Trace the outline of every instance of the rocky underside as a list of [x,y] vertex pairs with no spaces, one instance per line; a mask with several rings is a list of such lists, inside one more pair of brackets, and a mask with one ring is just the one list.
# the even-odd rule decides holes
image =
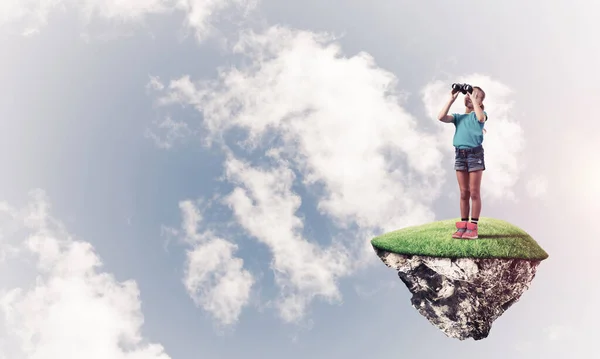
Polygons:
[[448,336],[462,340],[469,338],[480,340],[488,336],[492,323],[520,298],[535,276],[540,261],[517,259],[444,258],[410,255],[403,255],[375,249],[380,259],[388,266],[398,271],[398,275],[413,295],[411,299],[412,305],[426,318]]

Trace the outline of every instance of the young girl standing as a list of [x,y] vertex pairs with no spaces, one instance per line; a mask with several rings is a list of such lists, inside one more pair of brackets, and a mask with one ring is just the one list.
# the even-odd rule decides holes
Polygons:
[[[459,90],[452,89],[450,97],[438,115],[438,121],[455,124],[455,132],[453,142],[455,149],[455,169],[460,191],[460,205],[461,221],[456,223],[457,231],[451,236],[455,238],[474,239],[478,238],[478,224],[481,207],[480,187],[482,174],[485,169],[484,152],[482,145],[483,139],[483,129],[487,116],[482,102],[485,98],[485,93],[480,87],[474,86],[472,93],[466,93],[464,102],[465,106],[465,113],[448,115],[448,111],[458,96]],[[471,221],[469,222],[469,213],[470,205],[469,201],[472,201]]]

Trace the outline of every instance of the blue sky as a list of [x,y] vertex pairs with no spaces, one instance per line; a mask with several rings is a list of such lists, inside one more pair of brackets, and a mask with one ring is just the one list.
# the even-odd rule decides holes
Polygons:
[[[543,7],[508,1],[492,5],[466,1],[419,4],[405,1],[357,2],[194,1],[148,0],[29,2],[10,0],[0,6],[0,77],[4,86],[0,100],[0,158],[6,170],[0,180],[0,359],[72,357],[109,358],[154,358],[397,357],[444,355],[471,357],[592,357],[598,295],[593,266],[599,248],[592,214],[599,210],[598,166],[593,160],[600,127],[588,113],[599,90],[595,84],[599,51],[583,39],[598,30],[591,16],[597,5],[559,2]],[[446,337],[410,306],[410,295],[393,270],[385,267],[368,247],[368,240],[383,231],[458,216],[458,193],[452,166],[452,127],[435,121],[452,81],[476,83],[486,89],[486,171],[482,183],[483,216],[505,219],[527,230],[550,255],[523,298],[495,322],[487,340],[462,342]],[[463,111],[458,100],[452,111]]]

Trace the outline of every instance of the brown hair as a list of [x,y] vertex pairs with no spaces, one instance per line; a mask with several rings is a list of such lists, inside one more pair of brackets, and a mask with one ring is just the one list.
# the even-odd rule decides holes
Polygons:
[[481,105],[481,109],[484,110],[484,106],[483,101],[485,99],[485,95],[486,95],[482,88],[478,86],[473,86],[473,89],[477,89],[481,92],[483,96]]

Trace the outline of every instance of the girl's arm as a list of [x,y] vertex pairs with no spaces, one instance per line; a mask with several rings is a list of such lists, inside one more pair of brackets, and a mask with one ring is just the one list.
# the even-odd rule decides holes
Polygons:
[[465,95],[468,96],[471,101],[472,104],[476,115],[477,120],[481,123],[484,123],[486,120],[486,115],[481,107],[481,103],[479,99],[474,96],[470,96],[470,94]]
[[486,115],[485,114],[481,108],[479,104],[477,104],[473,103],[473,107],[476,114],[477,119],[480,123],[484,123],[486,119]]
[[451,96],[438,115],[438,120],[444,122],[449,123],[453,122],[454,118],[452,115],[448,115],[448,111],[458,95],[458,92],[455,93],[454,90],[451,92]]

